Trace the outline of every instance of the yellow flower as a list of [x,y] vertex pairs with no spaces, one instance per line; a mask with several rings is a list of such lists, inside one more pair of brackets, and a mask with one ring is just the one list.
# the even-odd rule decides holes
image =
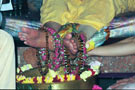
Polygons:
[[90,41],[87,41],[85,46],[87,50],[87,52],[95,48],[95,42],[92,40],[88,40]]
[[68,27],[66,31],[65,29],[59,32],[60,37],[63,38],[67,35],[67,34],[72,32],[72,27]]
[[26,64],[28,65],[23,65],[25,66],[21,67],[21,69],[23,72],[32,68],[32,65],[30,64]]
[[86,79],[92,75],[92,72],[90,71],[85,71],[80,74],[80,78],[84,80],[85,82],[86,80]]
[[20,76],[18,75],[16,76],[17,80],[18,81],[25,80],[27,78],[25,76],[21,75]]
[[71,80],[75,80],[75,75],[71,74]]
[[29,77],[27,77],[25,81],[21,82],[25,84],[30,84],[34,83],[33,78]]
[[67,81],[70,81],[70,75],[67,75]]
[[58,73],[53,70],[49,69],[49,71],[46,76],[47,77],[54,77],[52,78],[56,77],[57,74]]
[[63,75],[58,75],[58,79],[62,80],[60,81],[63,82],[64,81],[64,77],[66,76]]
[[70,74],[68,75],[67,76],[67,81],[70,81],[75,80],[75,75],[71,74]]
[[42,77],[38,76],[37,79],[38,82],[36,83],[42,83]]
[[46,76],[48,77],[45,78],[45,82],[48,83],[52,83],[53,79],[53,77]]

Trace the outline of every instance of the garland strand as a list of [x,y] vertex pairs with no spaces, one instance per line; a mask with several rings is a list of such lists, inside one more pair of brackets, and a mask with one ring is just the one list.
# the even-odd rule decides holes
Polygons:
[[[77,24],[67,24],[62,27],[64,27],[62,31],[59,31],[61,32],[57,34],[55,30],[51,28],[45,27],[45,26],[40,29],[43,30],[47,33],[48,31],[52,36],[54,40],[54,46],[55,48],[54,55],[53,59],[50,59],[48,45],[48,35],[46,35],[46,43],[47,41],[46,46],[48,47],[44,48],[40,48],[38,53],[37,55],[39,60],[38,65],[39,65],[39,69],[42,75],[43,75],[47,74],[48,70],[47,72],[48,67],[49,69],[53,69],[54,71],[58,70],[60,66],[65,66],[65,69],[64,70],[66,74],[72,73],[73,74],[81,73],[81,72],[85,70],[84,65],[85,67],[85,60],[87,59],[86,52],[85,43],[86,41],[84,35],[82,34],[78,35],[80,34],[76,33],[78,31],[74,28],[76,27],[75,25]],[[61,37],[63,37],[68,33],[72,33],[72,35],[76,37],[78,39],[79,45],[79,49],[77,55],[77,57],[73,61],[69,56],[69,52],[67,52],[67,51],[62,43],[62,41]],[[71,64],[71,61],[78,62],[75,64]],[[46,67],[41,66],[43,65]],[[43,63],[44,61],[44,64]]]

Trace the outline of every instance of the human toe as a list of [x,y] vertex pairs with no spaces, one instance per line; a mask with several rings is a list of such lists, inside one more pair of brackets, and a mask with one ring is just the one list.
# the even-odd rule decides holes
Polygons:
[[72,38],[72,35],[71,34],[67,34],[65,37],[65,39],[69,39],[68,40]]
[[22,32],[25,33],[30,33],[30,28],[22,27]]
[[25,39],[25,37],[21,34],[23,33],[19,33],[18,36],[20,40],[24,41]]

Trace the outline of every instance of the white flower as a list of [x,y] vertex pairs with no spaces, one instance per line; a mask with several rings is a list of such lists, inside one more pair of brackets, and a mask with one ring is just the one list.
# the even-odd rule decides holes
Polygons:
[[98,61],[93,61],[88,64],[91,68],[91,69],[95,70],[99,70],[99,69],[101,65],[102,64]]
[[92,75],[92,72],[90,71],[85,71],[80,74],[80,78],[84,80],[86,83],[86,79]]

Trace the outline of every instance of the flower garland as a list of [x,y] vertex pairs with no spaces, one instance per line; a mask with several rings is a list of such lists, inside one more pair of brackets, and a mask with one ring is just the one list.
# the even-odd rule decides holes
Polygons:
[[[79,48],[78,52],[76,56],[78,56],[74,59],[76,60],[73,60],[67,56],[66,63],[65,62],[66,66],[65,64],[66,67],[64,71],[69,73],[76,74],[80,74],[85,68],[84,69],[85,64],[85,60],[87,59],[86,53],[86,49],[85,45],[86,41],[84,35],[81,33],[79,36],[78,31],[79,24],[72,23],[68,23],[64,25],[60,28],[60,32],[57,34],[59,34],[61,38],[63,38],[69,33],[71,33],[73,37],[74,37],[78,40]],[[75,61],[73,62],[77,64],[71,65],[71,61]]]
[[[81,73],[80,75],[76,74],[68,74],[58,75],[57,72],[56,72],[53,70],[49,69],[49,73],[53,73],[51,75],[53,76],[45,76],[47,75],[43,76],[27,77],[23,75],[16,75],[16,81],[17,83],[28,84],[34,84],[38,83],[39,84],[48,83],[63,82],[78,80],[83,79],[85,82],[87,78],[98,74],[99,72],[100,63],[98,62],[91,62],[90,65],[91,69],[89,69]],[[31,69],[33,69],[33,67],[29,64],[25,65],[21,67],[18,67],[17,69],[17,73],[22,73]]]
[[[67,33],[72,32],[72,36],[73,34],[79,41],[79,49],[77,55],[77,57],[73,60],[67,55],[64,54],[66,53],[63,43],[62,45],[61,33],[57,34],[55,30],[51,28],[45,27],[45,26],[40,29],[43,30],[46,32],[46,48],[40,48],[38,53],[37,54],[39,60],[38,64],[39,66],[39,70],[42,75],[43,76],[31,77],[26,77],[23,75],[16,75],[16,81],[22,83],[47,83],[60,82],[71,81],[83,79],[85,82],[87,78],[98,74],[99,72],[97,68],[95,70],[95,66],[94,68],[90,68],[90,67],[86,65],[85,60],[87,59],[85,43],[86,42],[85,38],[83,34],[80,34],[80,35],[76,33],[78,31],[74,29],[76,28],[75,24],[68,24],[64,25],[64,29],[61,32],[65,33],[62,36],[63,38]],[[48,45],[48,32],[50,32],[50,33],[54,39],[55,45],[54,53],[55,53],[53,58],[51,59],[50,60]],[[62,75],[57,74],[57,70],[58,72],[61,66],[65,66],[64,69],[64,74]],[[51,76],[45,76],[49,73],[51,73]],[[20,68],[19,70],[22,72],[22,71]]]
[[[61,31],[57,34],[55,30],[51,28],[45,27],[45,26],[40,29],[43,30],[47,33],[46,36],[46,42],[47,40],[46,45],[48,47],[44,48],[40,48],[38,53],[37,55],[39,59],[39,60],[38,64],[40,68],[39,68],[42,75],[45,75],[48,71],[47,72],[48,68],[51,69],[53,69],[54,71],[58,70],[60,66],[65,66],[65,69],[64,70],[66,74],[72,73],[73,74],[81,73],[85,68],[84,69],[85,63],[86,58],[87,60],[86,51],[85,43],[86,41],[84,35],[82,34],[79,35],[76,33],[77,31],[75,27],[79,26],[76,24],[67,24],[62,27],[63,28],[62,31]],[[71,61],[73,61],[69,56],[70,55],[64,53],[67,53],[65,47],[64,49],[64,45],[62,45],[62,39],[60,38],[66,37],[64,36],[68,33],[72,33],[72,35],[76,37],[79,41],[78,41],[80,46],[79,47],[79,51],[78,51],[76,59],[74,61],[78,63],[77,64],[71,65]],[[52,36],[54,40],[55,54],[53,58],[54,59],[50,59],[48,46],[48,35],[47,31],[48,33],[49,31]],[[47,69],[43,68],[44,70],[43,72],[42,68],[43,64],[46,68]]]
[[[56,35],[56,31],[54,29],[50,28],[44,26],[44,27],[41,28],[41,30],[45,30],[46,34],[47,32],[51,32],[50,33],[54,39],[55,45],[54,44],[55,49],[54,54],[55,52],[53,59],[53,60],[49,58],[51,56],[49,56],[48,41],[48,33],[46,36],[46,42],[47,40],[46,45],[48,47],[44,48],[40,48],[38,54],[37,55],[40,61],[39,60],[38,64],[41,70],[42,68],[42,64],[43,62],[45,66],[48,70],[48,68],[52,69],[56,71],[60,66],[61,63],[65,61],[64,52],[64,46],[62,45],[60,36],[57,34]],[[40,70],[41,74],[45,75],[47,72],[44,73],[44,71]]]

